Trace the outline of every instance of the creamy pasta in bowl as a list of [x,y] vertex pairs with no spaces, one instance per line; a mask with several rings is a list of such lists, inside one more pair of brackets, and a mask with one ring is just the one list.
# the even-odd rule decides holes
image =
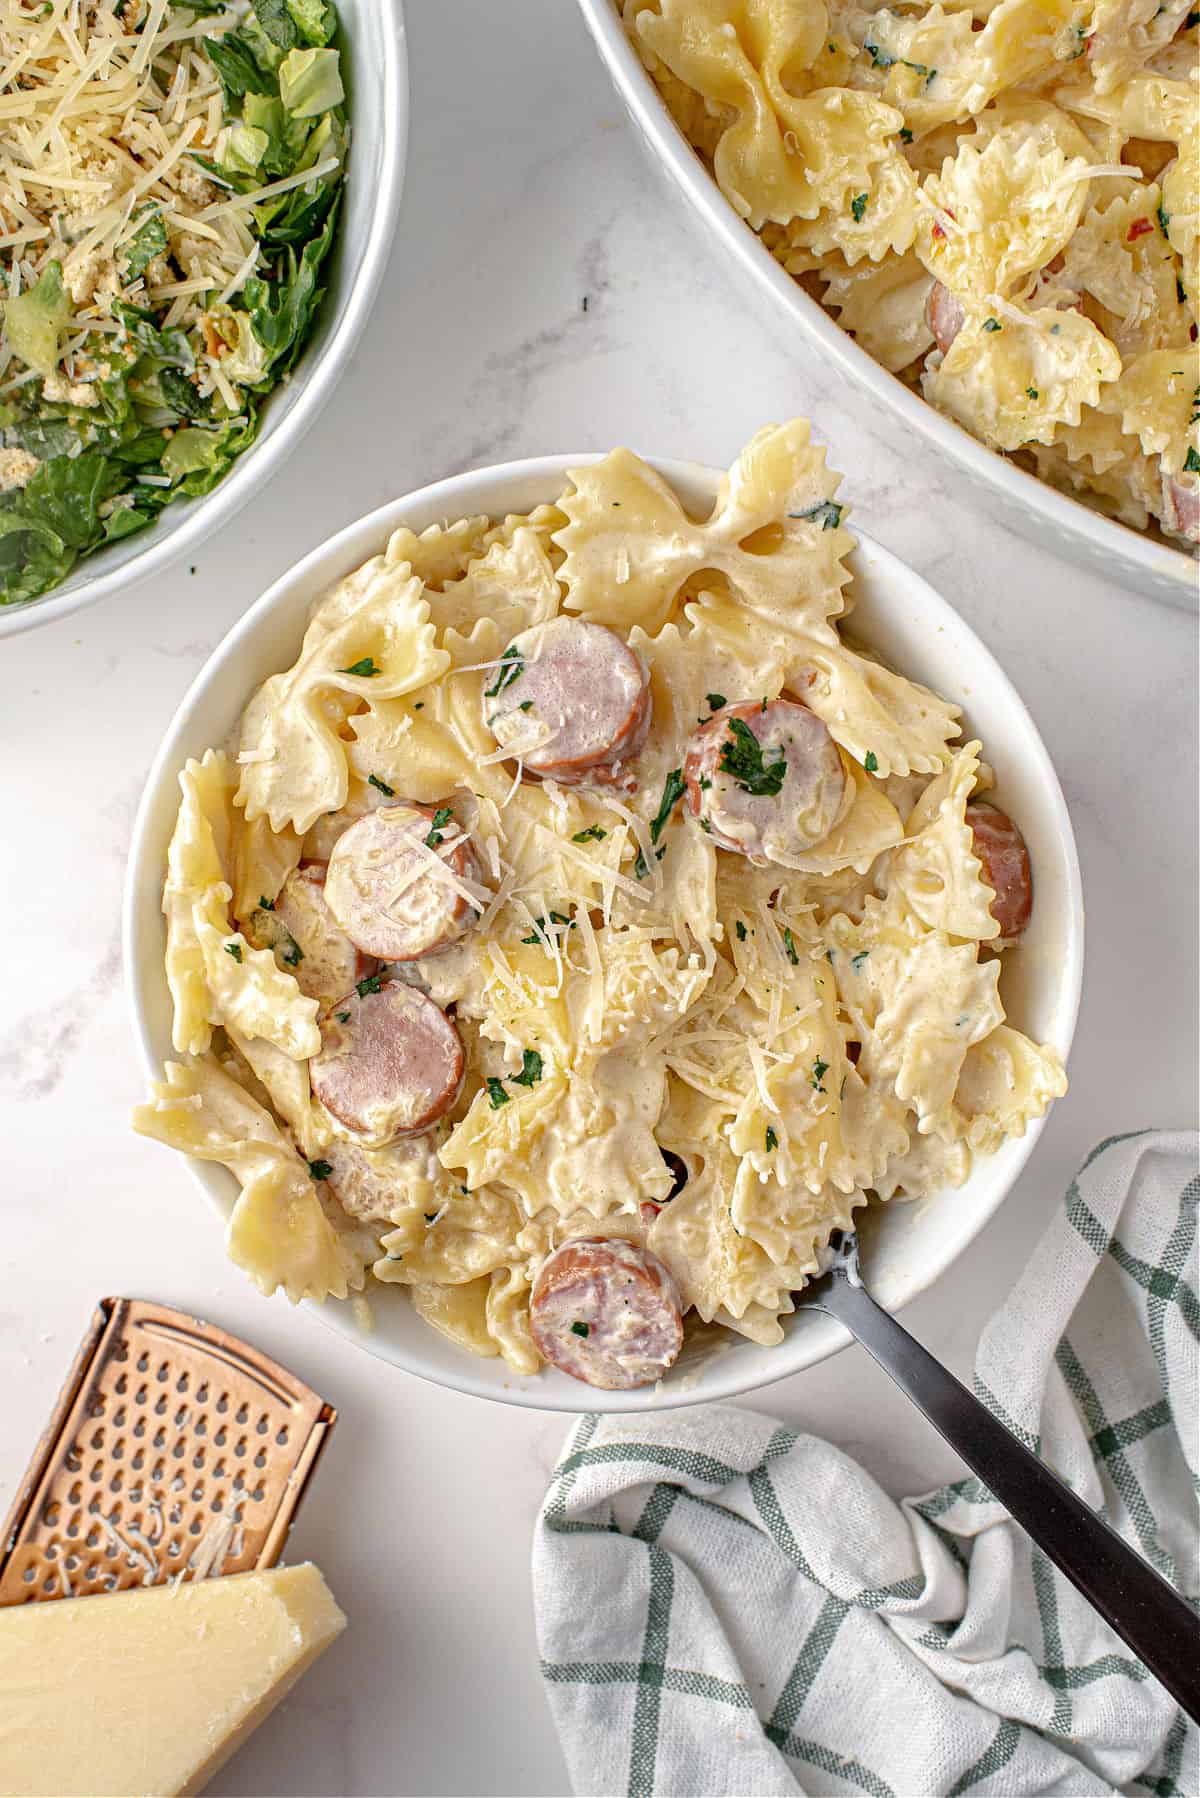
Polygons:
[[1009,683],[955,613],[890,556],[847,530],[848,507],[803,422],[761,431],[726,475],[634,457],[556,458],[463,476],[383,508],[301,563],[244,617],[197,680],[158,756],[137,823],[127,896],[127,951],[137,1028],[154,1088],[134,1120],[141,1131],[182,1151],[226,1217],[229,1254],[264,1290],[307,1301],[370,1350],[440,1383],[513,1402],[575,1410],[692,1402],[753,1388],[823,1357],[845,1340],[830,1320],[791,1313],[834,1227],[863,1223],[871,1276],[884,1299],[901,1304],[948,1266],[1011,1186],[1064,1079],[1082,972],[1082,916],[1071,826],[1044,747]]
[[783,309],[796,332],[913,434],[952,458],[1014,527],[1155,595],[1194,608],[1200,520],[1200,350],[1197,346],[1197,122],[1200,112],[1197,12],[1182,0],[1113,6],[1106,0],[1018,0],[922,9],[803,0],[579,0],[617,89],[659,163],[703,218],[707,233]]

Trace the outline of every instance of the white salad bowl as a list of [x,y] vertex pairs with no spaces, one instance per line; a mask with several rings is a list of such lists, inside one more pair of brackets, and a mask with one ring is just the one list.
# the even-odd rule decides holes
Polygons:
[[913,434],[953,462],[971,481],[979,504],[1027,539],[1092,568],[1112,582],[1193,611],[1200,593],[1200,570],[1192,556],[1115,522],[1051,487],[992,450],[926,402],[880,365],[786,272],[734,210],[678,126],[630,42],[613,0],[579,0],[581,11],[619,95],[650,152],[674,188],[695,208],[707,235],[784,314],[795,330],[798,353],[814,353],[891,413]]
[[369,315],[385,269],[396,227],[405,171],[409,110],[409,87],[403,0],[337,0],[346,79],[350,150],[336,240],[322,276],[326,290],[311,337],[291,375],[265,398],[259,435],[209,495],[174,500],[145,531],[82,559],[68,578],[45,595],[22,604],[0,607],[0,638],[59,620],[166,566],[191,551],[223,525],[272,478],[311,429],[343,373]]
[[[171,1051],[171,1003],[164,971],[165,932],[159,897],[179,800],[178,776],[186,760],[226,741],[259,683],[294,662],[313,602],[382,547],[400,524],[416,530],[465,515],[524,513],[561,492],[568,469],[598,459],[585,453],[515,462],[456,476],[389,503],[344,529],[285,574],[248,610],[209,658],[179,708],[150,771],[133,832],[124,902],[124,952],[134,1026],[147,1078],[158,1079]],[[854,554],[854,634],[895,666],[963,706],[969,735],[979,735],[996,774],[998,802],[1021,824],[1035,869],[1036,904],[1027,936],[1006,957],[1001,993],[1014,1024],[1068,1056],[1080,998],[1084,932],[1079,870],[1071,823],[1054,769],[1030,715],[994,658],[952,608],[890,552],[861,536]],[[308,1308],[365,1350],[406,1371],[468,1394],[539,1409],[633,1412],[726,1398],[799,1372],[844,1347],[851,1339],[834,1320],[812,1311],[785,1320],[785,1342],[769,1349],[735,1337],[684,1356],[659,1387],[602,1393],[552,1369],[522,1379],[498,1359],[478,1359],[424,1323],[399,1288],[375,1285],[370,1292],[375,1328],[364,1330],[349,1303]],[[1020,1173],[1043,1126],[1039,1120],[976,1167],[965,1186],[918,1203],[879,1205],[861,1214],[866,1274],[882,1303],[903,1306],[945,1272],[998,1208]],[[719,475],[695,463],[653,463],[697,514],[710,510]],[[218,1165],[190,1160],[189,1170],[220,1217],[228,1218],[238,1193],[234,1177]]]

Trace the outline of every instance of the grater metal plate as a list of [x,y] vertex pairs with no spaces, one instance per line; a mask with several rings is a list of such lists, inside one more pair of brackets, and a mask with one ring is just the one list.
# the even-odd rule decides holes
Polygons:
[[0,1606],[274,1566],[311,1473],[336,1420],[336,1410],[274,1361],[218,1328],[167,1307],[134,1298],[101,1300],[6,1521],[0,1544]]

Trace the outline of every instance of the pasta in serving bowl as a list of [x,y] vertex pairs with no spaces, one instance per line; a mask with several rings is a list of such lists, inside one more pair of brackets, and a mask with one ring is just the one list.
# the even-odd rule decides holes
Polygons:
[[960,465],[1015,528],[1180,605],[1195,605],[1196,567],[1187,552],[1200,535],[1200,353],[1197,349],[1197,25],[1182,0],[1113,12],[1094,0],[1010,0],[964,8],[845,7],[839,0],[579,0],[610,73],[655,156],[703,217],[710,233],[845,375]]
[[[726,476],[634,457],[556,458],[463,476],[383,508],[307,559],[249,611],[198,678],[159,754],[138,819],[127,892],[127,948],[135,1016],[154,1091],[137,1127],[183,1151],[227,1217],[229,1253],[264,1290],[321,1300],[336,1326],[407,1369],[468,1391],[551,1408],[586,1409],[602,1396],[557,1369],[600,1383],[607,1409],[687,1402],[748,1389],[818,1360],[845,1340],[830,1320],[790,1312],[833,1227],[864,1216],[872,1276],[884,1298],[900,1304],[949,1264],[1012,1185],[1063,1078],[1079,994],[1083,940],[1076,860],[1066,809],[1036,731],[1001,672],[952,610],[885,552],[851,536],[823,453],[799,422],[761,432]],[[637,1326],[612,1350],[614,1292]]]

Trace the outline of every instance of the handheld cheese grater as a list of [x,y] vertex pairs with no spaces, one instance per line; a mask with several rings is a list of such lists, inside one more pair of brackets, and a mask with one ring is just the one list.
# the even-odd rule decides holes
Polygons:
[[336,1410],[273,1360],[218,1328],[165,1306],[134,1298],[101,1300],[9,1513],[0,1542],[0,1606],[236,1573],[275,1565],[311,1475],[337,1418]]

